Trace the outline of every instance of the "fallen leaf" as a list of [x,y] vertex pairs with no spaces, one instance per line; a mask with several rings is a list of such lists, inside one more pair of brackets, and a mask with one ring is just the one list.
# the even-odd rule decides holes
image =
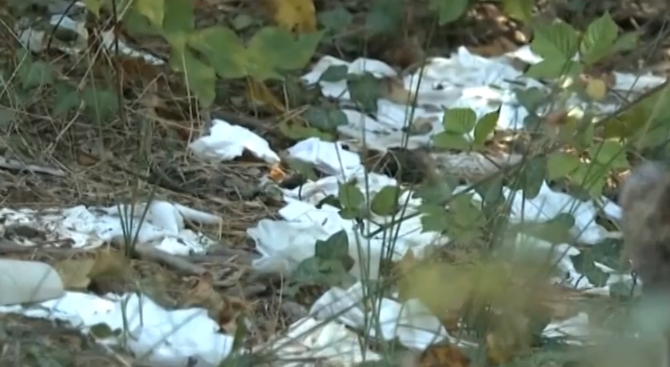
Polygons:
[[269,176],[272,181],[276,182],[280,182],[284,180],[286,178],[287,174],[281,169],[280,164],[274,164],[270,169]]
[[261,106],[267,106],[275,112],[287,112],[284,106],[280,101],[264,83],[256,81],[256,80],[249,78],[246,85],[245,96],[250,103]]
[[230,335],[234,335],[237,329],[237,320],[240,315],[250,314],[252,310],[251,305],[245,301],[234,297],[224,297],[223,300],[222,306],[218,314],[218,322],[220,327]]
[[436,344],[428,347],[420,356],[418,366],[421,367],[466,367],[470,365],[470,359],[461,351],[456,346],[449,344]]
[[310,33],[316,31],[316,11],[312,0],[270,0],[274,12],[273,16],[276,23],[280,26],[290,31],[294,31],[300,33]]
[[129,261],[121,251],[111,251],[106,249],[98,252],[92,268],[90,269],[89,276],[93,280],[102,278],[109,279],[126,279],[130,271],[131,271]]
[[82,290],[87,288],[91,282],[90,275],[89,275],[95,263],[95,259],[80,259],[76,260],[70,259],[57,262],[53,266],[62,279],[64,288],[70,290]]
[[406,89],[402,80],[398,78],[389,77],[382,79],[381,85],[382,89],[381,93],[382,97],[399,104],[410,104],[414,103],[415,95],[413,92]]

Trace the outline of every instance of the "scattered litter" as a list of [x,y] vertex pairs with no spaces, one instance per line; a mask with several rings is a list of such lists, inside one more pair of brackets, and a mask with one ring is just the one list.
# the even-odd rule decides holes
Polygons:
[[218,119],[214,119],[208,135],[201,137],[190,144],[190,148],[194,153],[202,158],[220,161],[232,160],[242,155],[245,150],[268,163],[273,164],[279,163],[281,160],[277,154],[271,149],[267,141],[244,127],[233,125],[223,120]]
[[0,305],[8,305],[38,302],[49,300],[62,297],[65,293],[62,281],[59,275],[54,268],[45,263],[34,261],[27,261],[7,259],[0,259]]
[[585,340],[590,336],[592,336],[593,327],[589,322],[589,317],[587,313],[581,312],[574,317],[563,320],[557,322],[553,322],[546,326],[543,332],[543,336],[550,338],[559,338],[564,339],[566,343],[577,345],[584,345]]
[[380,360],[382,356],[370,350],[362,350],[363,346],[359,339],[358,334],[348,329],[344,325],[333,322],[318,321],[313,318],[306,317],[297,321],[289,327],[285,335],[257,348],[259,352],[268,349],[275,353],[276,361],[272,366],[283,367],[314,366],[321,366],[324,360],[328,360],[328,365],[339,366],[356,366],[363,362],[368,362]]
[[184,366],[211,367],[218,366],[232,351],[233,337],[219,333],[219,325],[209,317],[206,309],[195,308],[167,311],[147,297],[136,293],[120,296],[108,293],[104,298],[83,293],[67,292],[62,297],[25,307],[18,305],[0,307],[0,313],[17,313],[28,317],[64,321],[85,334],[93,334],[100,343],[126,346],[140,360],[144,359],[161,366],[179,367]]
[[361,160],[359,154],[344,149],[340,142],[324,142],[317,138],[310,138],[299,142],[287,150],[289,157],[314,165],[316,169],[325,174],[332,176],[341,175],[346,178],[362,169]]
[[[364,305],[377,305],[376,301],[365,301],[362,283],[358,282],[346,290],[334,287],[329,290],[316,301],[309,312],[318,320],[329,320],[335,317],[346,325],[361,331],[368,330],[371,336],[378,336],[385,340],[392,340],[396,338],[404,345],[409,348],[423,350],[433,344],[447,340],[461,346],[475,346],[475,344],[452,337],[448,334],[438,318],[433,315],[420,301],[413,299],[402,304],[387,298],[382,298],[378,312],[379,318],[371,317],[376,314],[377,310],[366,310]],[[382,335],[377,335],[377,330],[380,330]]]
[[30,164],[25,164],[19,161],[14,159],[10,159],[0,156],[0,168],[15,170],[26,171],[34,173],[48,174],[53,176],[62,177],[66,175],[64,171],[60,170],[60,169]]
[[207,224],[218,224],[221,219],[217,216],[167,202],[157,200],[150,203],[143,219],[147,205],[143,204],[106,207],[102,208],[79,206],[65,209],[55,208],[41,210],[25,209],[14,210],[5,208],[0,209],[0,218],[3,224],[1,229],[5,237],[22,246],[41,246],[45,245],[62,246],[66,245],[72,248],[91,249],[99,247],[106,243],[125,244],[126,234],[131,238],[137,238],[137,243],[151,246],[174,255],[186,255],[194,253],[203,253],[211,246],[215,245],[214,241],[185,228],[184,220]]
[[[49,46],[71,55],[79,54],[87,49],[89,36],[85,21],[85,12],[64,14],[57,7],[52,9],[58,12],[50,15],[48,31],[37,29],[32,26],[33,21],[27,18],[21,19],[16,26],[19,40],[24,47],[33,52],[38,53],[43,51]],[[144,51],[138,51],[128,46],[113,29],[101,33],[102,45],[114,53],[118,44],[118,52],[128,57],[139,58],[152,65],[164,65],[165,61]],[[85,5],[77,0],[74,6],[85,10]],[[56,28],[53,32],[51,28]]]

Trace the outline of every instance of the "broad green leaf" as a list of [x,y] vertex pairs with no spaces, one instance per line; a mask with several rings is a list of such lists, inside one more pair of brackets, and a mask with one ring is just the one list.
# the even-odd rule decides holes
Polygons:
[[458,194],[449,204],[449,220],[448,224],[447,235],[457,241],[464,243],[468,243],[479,238],[482,234],[482,228],[486,222],[485,218],[479,207],[473,204],[472,199],[472,194]]
[[203,107],[210,107],[216,96],[215,86],[216,78],[215,70],[210,66],[200,61],[188,50],[180,53],[178,48],[172,46],[169,63],[176,70],[183,72],[187,84]]
[[194,2],[191,0],[165,0],[164,5],[164,12],[162,30],[165,34],[188,34],[194,29],[195,23]]
[[614,43],[612,47],[612,52],[618,52],[634,50],[638,46],[640,34],[642,33],[635,31],[631,32],[628,32],[619,37]]
[[590,195],[595,198],[599,198],[602,194],[602,190],[606,182],[608,171],[607,167],[596,162],[588,163],[582,162],[577,170],[569,174],[569,178],[574,184],[578,185]]
[[611,17],[608,11],[605,14],[592,22],[588,27],[581,40],[580,49],[583,60],[586,64],[591,64],[600,60],[604,57],[608,55],[613,51],[613,47],[618,35],[618,27]]
[[248,51],[258,57],[264,57],[275,69],[282,70],[293,70],[303,68],[309,61],[314,54],[315,50],[323,35],[323,31],[295,36],[285,29],[277,27],[265,27],[257,31],[247,45]]
[[315,246],[315,256],[322,260],[338,260],[349,255],[349,241],[347,233],[344,229],[333,234],[325,241],[317,240]]
[[320,80],[327,82],[336,82],[341,81],[347,78],[348,72],[348,67],[345,65],[333,65],[327,68],[321,76]]
[[291,157],[288,157],[282,161],[288,165],[288,167],[302,175],[302,176],[308,180],[318,180],[315,170],[314,165]]
[[124,14],[123,20],[124,30],[128,31],[130,35],[139,36],[160,36],[162,31],[162,25],[153,26],[148,18],[137,12],[136,10],[131,8]]
[[608,140],[599,144],[595,144],[590,147],[589,152],[590,156],[597,162],[601,164],[612,168],[613,169],[625,169],[630,167],[626,157],[626,153],[624,147],[617,141]]
[[554,58],[544,60],[536,64],[531,65],[525,73],[526,76],[538,79],[555,79],[565,75],[570,75],[575,76],[580,74],[583,69],[582,65],[577,62],[564,59]]
[[525,23],[529,23],[530,22],[535,0],[503,0],[503,8],[505,13],[509,16]]
[[427,232],[431,231],[438,232],[442,232],[446,231],[448,227],[448,223],[450,219],[447,211],[444,206],[439,205],[430,203],[426,203],[421,205],[419,209],[423,215],[421,216],[422,232]]
[[572,262],[576,270],[580,273],[586,276],[586,277],[590,283],[597,287],[602,287],[606,284],[609,277],[609,274],[605,272],[595,265],[593,260],[588,250],[583,250],[579,255],[571,256]]
[[99,18],[100,14],[100,10],[102,6],[102,0],[85,0],[81,1],[83,2],[87,10],[93,14],[98,18]]
[[20,63],[18,73],[18,77],[23,87],[27,89],[35,88],[44,85],[49,85],[53,83],[54,79],[54,71],[51,65],[43,61],[39,60],[32,61],[32,58],[25,58],[23,62]]
[[498,112],[492,112],[483,116],[477,123],[474,130],[474,137],[475,143],[479,145],[483,145],[487,140],[490,134],[494,132],[498,122],[499,114]]
[[565,178],[571,173],[578,169],[581,163],[579,157],[573,154],[561,152],[556,152],[549,155],[547,163],[547,178],[551,180],[559,178]]
[[540,56],[545,60],[570,60],[575,56],[578,51],[578,39],[575,29],[570,25],[563,22],[559,22],[547,25],[541,23],[535,24],[534,33],[534,37],[531,43],[531,50]]
[[454,108],[446,110],[443,120],[443,125],[446,132],[457,134],[465,134],[471,132],[475,125],[477,120],[475,112],[469,108]]
[[73,87],[68,84],[64,83],[59,83],[55,85],[56,94],[54,104],[51,112],[55,116],[64,116],[70,111],[78,107],[80,103],[81,98],[77,90]]
[[521,232],[531,236],[548,242],[552,244],[557,244],[569,242],[572,238],[571,231],[575,223],[574,216],[568,213],[562,213],[547,221],[538,223],[530,221],[521,223],[518,226]]
[[358,104],[363,111],[369,113],[376,112],[377,108],[377,102],[382,95],[381,92],[381,81],[368,72],[362,75],[349,75],[347,82],[347,86],[352,100]]
[[347,28],[352,24],[353,18],[350,12],[342,6],[337,6],[335,9],[322,12],[318,14],[318,19],[322,25],[335,33],[339,32]]
[[370,9],[366,15],[365,23],[366,29],[370,31],[373,34],[392,33],[397,30],[402,23],[404,14],[403,13],[403,0],[373,0]]
[[279,129],[284,136],[290,139],[301,140],[309,138],[314,137],[318,138],[324,141],[333,141],[336,139],[332,134],[325,132],[313,127],[307,127],[300,124],[289,124],[288,121],[282,121],[279,125]]
[[430,0],[429,9],[438,12],[438,21],[439,25],[444,25],[455,21],[461,17],[465,13],[468,8],[470,4],[470,0]]
[[444,149],[461,150],[467,150],[471,148],[471,142],[467,140],[464,136],[459,134],[455,134],[444,131],[444,132],[439,133],[432,136],[432,140],[433,144],[436,148]]
[[[547,158],[540,156],[536,156],[526,162],[521,168],[518,174],[515,175],[510,183],[510,188],[523,190],[523,195],[527,198],[533,198],[538,195],[546,177],[547,169]],[[521,193],[517,193],[517,195],[521,195]]]
[[397,186],[385,186],[375,195],[371,203],[370,209],[374,213],[381,216],[390,216],[396,213],[399,208],[398,199],[400,196],[402,190]]
[[353,182],[341,183],[340,182],[339,186],[338,198],[343,208],[351,208],[358,209],[362,207],[365,203],[365,197],[364,195],[357,186],[355,181],[351,181]]
[[327,108],[310,106],[304,113],[303,116],[311,126],[320,129],[320,130],[331,131],[335,130],[338,126],[347,125],[347,120],[346,115],[339,109],[332,108],[328,109]]
[[100,89],[92,87],[87,87],[80,93],[85,104],[85,111],[89,114],[99,123],[108,122],[117,115],[119,105],[116,93],[112,90]]
[[454,188],[458,186],[458,181],[451,177],[447,177],[441,180],[430,180],[420,185],[416,190],[413,196],[424,200],[424,202],[431,203],[446,203],[449,198],[451,198]]
[[215,26],[195,31],[188,35],[187,43],[191,47],[203,54],[220,77],[228,79],[239,78],[246,76],[246,50],[242,42],[236,34],[228,28],[220,26]]
[[162,27],[164,14],[164,8],[165,0],[134,0],[133,4],[136,11],[140,14],[144,16],[150,21],[152,25],[159,28]]

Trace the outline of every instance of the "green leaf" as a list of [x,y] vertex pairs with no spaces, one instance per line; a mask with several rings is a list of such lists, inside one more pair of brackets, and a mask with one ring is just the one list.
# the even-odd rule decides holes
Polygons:
[[348,74],[348,67],[345,65],[333,65],[326,69],[319,80],[327,82],[337,82],[346,79]]
[[597,287],[601,287],[606,285],[609,275],[596,266],[588,251],[583,251],[579,255],[571,256],[571,258],[576,270],[580,273],[586,276],[590,283]]
[[289,124],[288,121],[283,121],[279,123],[279,129],[284,136],[291,139],[297,140],[301,140],[313,137],[315,137],[325,141],[334,141],[335,139],[333,135],[327,132],[325,132],[313,127],[307,127],[300,124]]
[[163,23],[164,11],[165,0],[134,0],[133,4],[136,11],[140,14],[146,17],[150,22],[150,23],[156,27],[161,27]]
[[421,216],[422,232],[443,232],[447,230],[450,218],[448,213],[444,206],[430,203],[425,203],[420,206],[419,210],[423,215]]
[[446,203],[449,198],[451,198],[454,188],[458,186],[458,180],[451,177],[448,177],[441,180],[429,180],[421,184],[416,190],[413,197],[421,198],[424,202],[431,203]]
[[547,101],[548,94],[545,91],[535,87],[530,88],[526,89],[519,88],[514,90],[515,95],[521,105],[529,111],[534,112]]
[[596,261],[611,268],[622,272],[627,270],[625,265],[626,261],[622,261],[622,256],[624,245],[622,239],[615,239],[606,239],[590,247],[594,261]]
[[474,204],[472,200],[472,194],[460,194],[455,196],[449,204],[449,214],[448,228],[446,234],[455,240],[464,243],[468,243],[476,239],[483,234],[482,227],[486,224],[486,219],[479,207]]
[[322,25],[335,33],[337,33],[347,28],[352,24],[353,18],[350,12],[342,6],[339,6],[334,9],[322,12],[318,14],[318,20]]
[[596,62],[607,56],[613,51],[613,47],[618,35],[618,27],[611,17],[609,12],[605,12],[602,16],[592,22],[588,27],[581,40],[580,49],[583,59],[586,64],[591,64]]
[[402,23],[404,14],[403,11],[403,0],[373,0],[369,11],[366,15],[365,24],[366,29],[370,31],[373,34],[392,33],[397,30]]
[[617,141],[608,140],[599,144],[595,144],[590,147],[589,154],[595,161],[605,166],[611,167],[611,169],[625,169],[629,168],[629,164],[627,160],[624,147]]
[[581,187],[583,189],[588,192],[588,194],[595,198],[599,198],[602,194],[602,190],[607,180],[607,174],[608,172],[607,167],[595,162],[590,164],[582,162],[577,170],[573,172],[569,175],[570,180]]
[[51,112],[55,116],[64,116],[70,111],[78,107],[80,103],[81,98],[77,90],[73,87],[68,84],[64,83],[59,83],[55,85],[56,94],[54,104]]
[[210,107],[216,96],[215,86],[216,78],[216,73],[212,67],[198,60],[190,51],[186,50],[180,53],[177,47],[172,47],[169,61],[174,70],[183,72],[186,80],[187,84],[203,107]]
[[438,21],[439,25],[444,25],[455,21],[461,17],[465,12],[468,8],[470,4],[470,0],[430,0],[429,9],[438,13]]
[[634,31],[632,32],[628,32],[619,37],[615,42],[612,47],[612,52],[618,52],[634,50],[637,47],[639,42],[640,32]]
[[302,175],[305,178],[309,180],[318,180],[313,164],[289,157],[284,159],[284,160],[288,167]]
[[228,28],[220,26],[214,26],[207,28],[197,30],[189,34],[187,40],[188,45],[203,54],[219,76],[226,79],[240,78],[246,76],[246,50],[242,42],[234,32]]
[[349,241],[347,233],[344,229],[333,234],[325,241],[317,240],[315,246],[315,256],[322,260],[338,260],[349,255]]
[[351,181],[353,182],[341,183],[340,182],[339,186],[338,198],[343,208],[351,208],[358,209],[362,207],[365,203],[365,197],[364,195],[357,186],[355,181]]
[[113,117],[117,114],[119,105],[116,93],[113,90],[99,89],[92,87],[87,87],[80,93],[85,104],[85,111],[89,114],[99,123],[111,121]]
[[551,180],[559,178],[565,178],[571,173],[578,169],[581,163],[579,157],[573,154],[561,152],[556,152],[549,155],[547,163],[547,178]]
[[570,25],[563,22],[558,22],[553,24],[548,25],[540,23],[536,24],[534,30],[534,37],[531,43],[531,50],[540,56],[545,60],[571,60],[576,54],[578,50],[578,39],[575,29]]
[[339,126],[346,125],[348,122],[346,115],[340,109],[332,108],[327,109],[325,108],[309,106],[303,115],[303,116],[312,127],[327,131],[334,131]]
[[371,203],[370,209],[374,213],[381,216],[390,216],[396,213],[399,208],[398,199],[400,196],[402,191],[399,187],[395,186],[385,186],[375,195]]
[[469,108],[454,108],[446,110],[443,120],[443,125],[446,132],[457,134],[465,134],[471,132],[475,125],[477,120],[475,112]]
[[100,14],[100,10],[102,5],[102,0],[85,0],[81,1],[83,2],[87,10],[96,16],[96,18],[99,18]]
[[507,15],[520,21],[524,23],[528,23],[530,22],[535,0],[503,0],[503,7],[504,11]]
[[[257,31],[248,43],[247,48],[252,59],[247,62],[261,63],[266,64],[259,69],[265,69],[269,65],[269,69],[282,70],[293,70],[302,68],[307,65],[314,53],[316,48],[323,36],[323,31],[295,36],[283,28],[267,26]],[[256,76],[253,72],[253,68],[250,67],[249,75]]]
[[22,86],[27,89],[31,89],[45,85],[49,85],[53,83],[54,79],[54,71],[51,65],[43,61],[39,60],[33,61],[29,58],[25,58],[23,62],[19,65],[18,76]]
[[166,35],[181,34],[188,34],[194,29],[195,21],[195,17],[194,2],[191,0],[167,0],[164,4],[164,13],[163,17],[162,30]]
[[560,213],[559,215],[547,221],[540,223],[526,222],[520,224],[522,232],[531,236],[548,242],[552,244],[557,244],[569,242],[572,238],[571,231],[575,223],[574,216],[568,213]]
[[494,133],[499,117],[499,112],[492,112],[483,116],[477,123],[474,130],[474,139],[475,143],[479,145],[483,145],[487,140],[490,134]]
[[436,148],[442,149],[463,150],[467,150],[471,148],[471,142],[462,135],[458,134],[455,134],[444,131],[439,133],[432,136],[432,140],[433,144]]
[[583,66],[577,62],[569,60],[555,58],[553,59],[547,59],[535,64],[531,65],[525,73],[527,77],[539,79],[555,79],[565,75],[577,76],[583,71]]
[[533,198],[537,196],[544,182],[547,171],[547,159],[540,156],[536,156],[529,160],[521,167],[520,171],[513,179],[509,186],[513,189],[522,189],[526,198]]
[[364,112],[372,113],[377,111],[377,102],[382,95],[381,92],[381,81],[375,77],[370,73],[367,72],[362,75],[349,75],[347,82],[347,86],[352,100],[357,103]]

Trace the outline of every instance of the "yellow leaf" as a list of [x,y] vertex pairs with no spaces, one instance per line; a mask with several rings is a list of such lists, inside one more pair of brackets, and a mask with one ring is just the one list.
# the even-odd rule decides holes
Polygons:
[[91,279],[109,278],[118,279],[124,279],[124,278],[130,270],[128,260],[121,251],[113,252],[106,250],[100,250],[98,253],[93,265],[90,270],[89,275]]
[[600,101],[604,100],[607,94],[607,86],[604,80],[600,79],[594,79],[589,80],[586,87],[586,91],[588,95],[596,101]]
[[316,21],[315,8],[312,0],[271,0],[274,12],[274,20],[279,26],[291,31],[295,31],[299,33],[307,33],[316,31]]
[[281,102],[269,89],[266,85],[253,79],[247,79],[246,92],[245,91],[246,97],[251,103],[262,106],[266,106],[278,112],[287,112],[284,106]]
[[86,289],[91,281],[89,274],[94,265],[95,261],[96,260],[90,259],[75,260],[69,259],[58,262],[53,265],[60,276],[66,289]]

